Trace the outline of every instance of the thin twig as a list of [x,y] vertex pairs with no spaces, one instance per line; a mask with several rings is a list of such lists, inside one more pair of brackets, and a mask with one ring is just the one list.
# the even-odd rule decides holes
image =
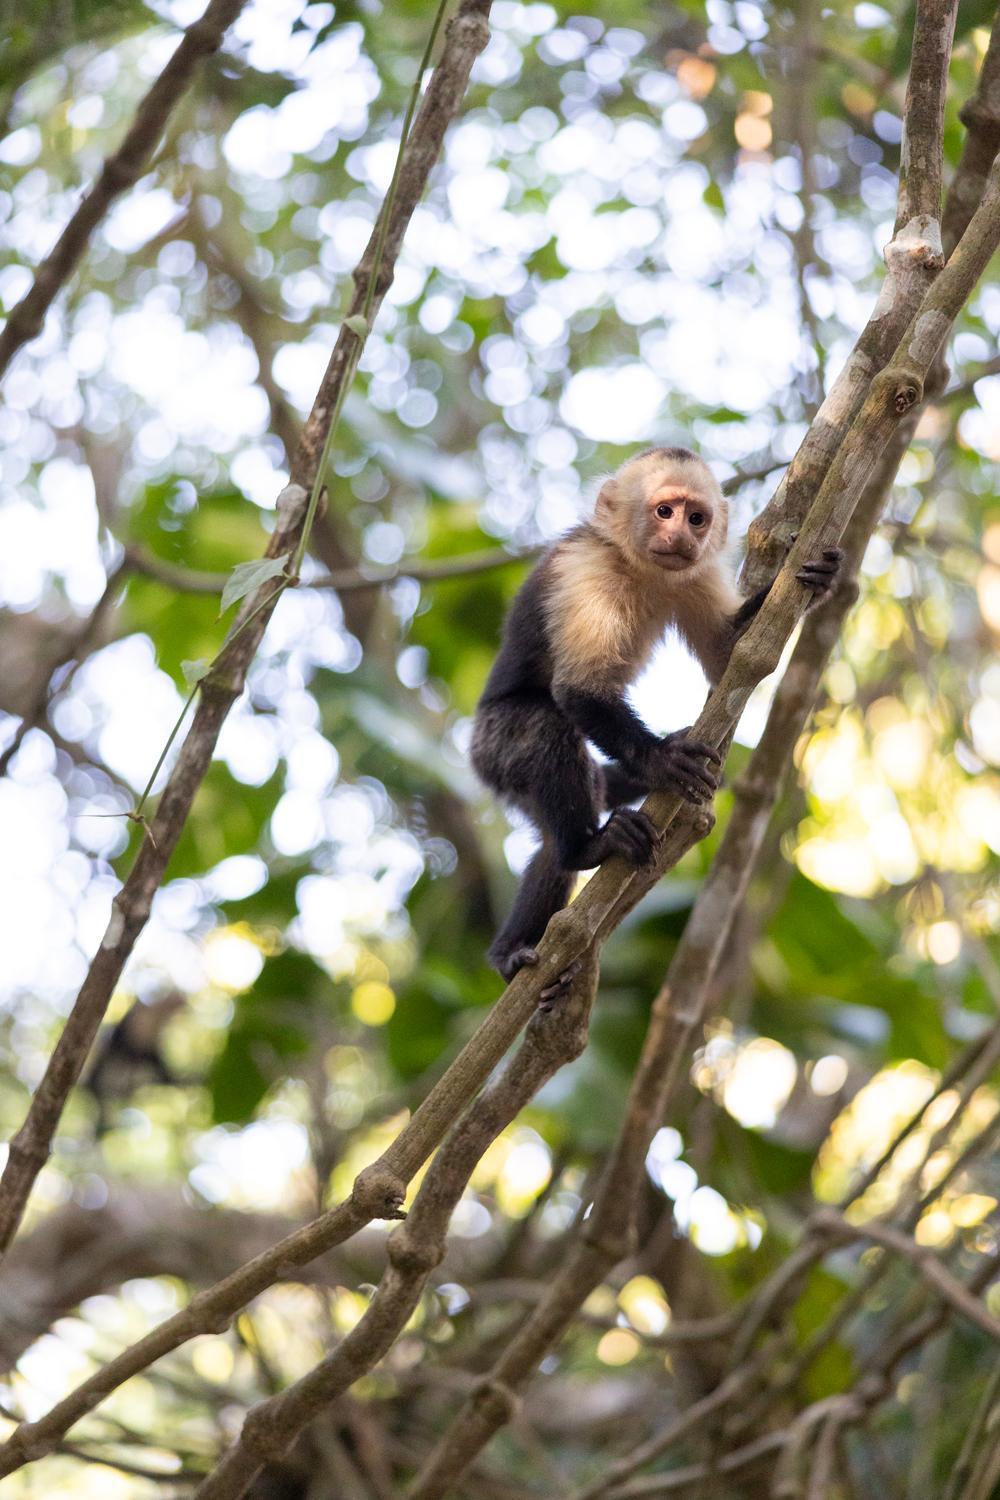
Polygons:
[[246,0],[211,0],[202,17],[187,28],[180,43],[164,69],[140,103],[132,123],[118,150],[106,159],[99,177],[82,199],[49,255],[38,267],[31,288],[13,310],[0,334],[0,377],[18,350],[41,331],[47,311],[83,255],[95,228],[106,215],[114,201],[144,174],[162,137],[166,121],[188,85],[197,63],[219,48],[226,31],[242,10]]
[[1000,1340],[1000,1323],[979,1300],[969,1294],[963,1284],[950,1274],[933,1251],[916,1243],[909,1235],[889,1224],[873,1221],[854,1226],[833,1210],[822,1210],[812,1217],[812,1226],[820,1232],[830,1234],[848,1241],[863,1238],[906,1260],[938,1295],[964,1317],[995,1339]]

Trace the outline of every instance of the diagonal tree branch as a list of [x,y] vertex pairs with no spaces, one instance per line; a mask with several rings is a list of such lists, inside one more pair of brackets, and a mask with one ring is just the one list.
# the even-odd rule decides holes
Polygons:
[[765,585],[779,567],[847,431],[861,409],[871,381],[892,356],[922,294],[941,265],[942,245],[939,224],[942,163],[940,137],[957,0],[922,0],[918,7],[904,124],[904,156],[910,171],[906,182],[901,182],[894,235],[885,251],[887,273],[876,306],[773,497],[748,528],[749,553],[743,572],[743,586],[748,594]]
[[[20,1222],[33,1182],[47,1158],[64,1103],[81,1070],[120,974],[147,920],[155,893],[209,765],[226,715],[243,690],[247,672],[281,590],[267,584],[246,601],[231,639],[204,680],[191,727],[162,794],[149,836],[143,842],[129,875],[114,901],[108,928],[30,1105],[26,1119],[12,1141],[0,1186],[0,1251],[7,1248]],[[349,316],[360,313],[372,275],[377,274],[370,316],[375,317],[390,283],[405,231],[436,160],[445,131],[460,107],[474,60],[487,42],[489,0],[463,0],[448,30],[440,61],[433,74],[406,147],[397,193],[383,233],[378,223],[354,276],[355,288]],[[332,413],[342,384],[353,375],[358,338],[344,323],[292,462],[292,482],[279,499],[277,524],[266,553],[273,558],[292,553],[302,536],[308,492],[316,475]],[[436,1143],[447,1122],[447,1114],[431,1143]],[[376,247],[381,245],[383,255],[375,271]]]
[[[851,523],[844,581],[828,604],[808,617],[773,702],[763,734],[737,787],[734,808],[709,872],[701,888],[653,1008],[641,1058],[629,1096],[625,1118],[591,1214],[547,1294],[491,1372],[494,1384],[506,1390],[518,1390],[593,1290],[633,1246],[646,1153],[680,1078],[691,1035],[702,1021],[718,963],[762,851],[771,814],[780,795],[785,769],[811,712],[823,672],[845,616],[858,592],[853,576],[886,497],[900,457],[897,452],[888,473],[881,471],[869,488]],[[505,1418],[502,1405],[477,1396],[465,1406],[415,1481],[411,1500],[429,1500],[445,1493]],[[735,1397],[747,1378],[739,1371],[720,1396],[718,1390],[692,1421],[692,1427]],[[683,1435],[686,1413],[670,1443]]]
[[942,220],[942,237],[945,250],[948,254],[957,242],[982,196],[994,158],[1000,149],[1000,13],[994,21],[989,44],[981,69],[976,92],[959,111],[959,117],[967,129],[962,154],[949,190]]
[[870,1220],[861,1225],[854,1225],[832,1210],[822,1210],[813,1217],[813,1226],[817,1231],[833,1234],[846,1243],[861,1237],[908,1262],[944,1302],[994,1339],[1000,1340],[1000,1320],[993,1317],[983,1303],[969,1292],[962,1283],[949,1273],[938,1256],[931,1250],[918,1244],[907,1234],[891,1225]]
[[243,8],[247,0],[211,0],[201,18],[188,27],[179,46],[138,107],[135,117],[118,151],[106,159],[100,176],[82,199],[49,255],[38,268],[31,288],[13,310],[0,334],[0,378],[20,348],[40,333],[48,309],[82,257],[96,226],[106,215],[113,202],[139,179],[150,163],[169,116],[185,90],[198,63],[220,47],[224,34]]
[[[36,1422],[21,1424],[0,1448],[0,1477],[51,1451],[53,1444],[124,1382],[199,1333],[224,1331],[235,1314],[268,1287],[347,1239],[376,1217],[396,1217],[408,1183],[461,1110],[473,1097],[537,1009],[537,996],[526,982],[512,998],[512,986],[441,1080],[436,1084],[402,1132],[378,1160],[361,1173],[348,1200],[282,1240],[215,1285],[194,1296],[187,1306],[98,1370]],[[675,863],[693,842],[705,836],[710,825],[703,811],[693,811],[672,827],[660,856],[662,863]]]
[[303,1378],[251,1410],[245,1419],[240,1438],[197,1492],[198,1500],[239,1500],[265,1462],[282,1457],[307,1422],[382,1358],[414,1312],[429,1275],[444,1257],[449,1220],[481,1155],[556,1070],[580,1054],[586,1045],[588,1020],[597,988],[597,964],[591,964],[565,1004],[552,1012],[536,1011],[519,1049],[502,1074],[472,1103],[432,1162],[404,1224],[393,1231],[387,1243],[388,1269],[364,1316],[328,1356]]

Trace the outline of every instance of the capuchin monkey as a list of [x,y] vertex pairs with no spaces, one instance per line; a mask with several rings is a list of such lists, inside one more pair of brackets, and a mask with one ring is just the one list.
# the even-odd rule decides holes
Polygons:
[[[508,613],[502,645],[477,709],[471,745],[472,766],[488,787],[530,817],[543,842],[526,869],[512,912],[489,950],[490,960],[506,980],[538,958],[536,947],[551,916],[569,900],[576,872],[618,855],[638,866],[651,860],[660,836],[647,814],[623,806],[655,790],[673,792],[696,804],[709,800],[718,788],[719,752],[681,730],[661,738],[648,730],[625,700],[626,689],[642,670],[668,625],[676,628],[715,686],[727,665],[734,643],[763,603],[767,589],[746,600],[737,592],[724,550],[728,524],[728,505],[707,465],[684,447],[650,448],[622,466],[600,489],[593,516],[552,545],[521,589]],[[796,575],[818,603],[833,590],[842,557],[840,548],[827,548],[821,560],[805,564]],[[573,979],[571,968],[543,993],[548,1002]],[[589,740],[612,762],[601,766],[588,753]]]

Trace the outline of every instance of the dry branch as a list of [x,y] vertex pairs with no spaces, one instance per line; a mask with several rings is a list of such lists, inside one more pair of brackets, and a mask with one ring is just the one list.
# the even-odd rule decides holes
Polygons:
[[117,152],[105,160],[100,176],[83,198],[48,256],[37,269],[31,289],[12,311],[0,335],[0,377],[20,348],[41,331],[46,313],[84,253],[95,228],[106,215],[115,199],[137,182],[147,168],[164,131],[167,120],[185,90],[198,63],[219,48],[226,31],[239,14],[247,0],[211,0],[202,17],[187,28],[175,52],[138,107],[133,122]]

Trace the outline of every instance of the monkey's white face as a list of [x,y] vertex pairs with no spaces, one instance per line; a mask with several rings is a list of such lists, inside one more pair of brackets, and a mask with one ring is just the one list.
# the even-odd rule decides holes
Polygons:
[[645,507],[645,549],[652,562],[669,572],[684,572],[696,567],[706,554],[714,532],[715,510],[708,498],[701,493],[697,485],[663,482],[662,476],[653,476],[646,486]]
[[665,459],[652,453],[622,466],[616,475],[602,486],[596,502],[594,521],[597,527],[629,556],[670,574],[691,573],[722,548],[727,532],[727,505],[709,469],[697,459]]

